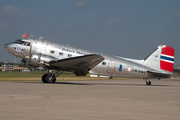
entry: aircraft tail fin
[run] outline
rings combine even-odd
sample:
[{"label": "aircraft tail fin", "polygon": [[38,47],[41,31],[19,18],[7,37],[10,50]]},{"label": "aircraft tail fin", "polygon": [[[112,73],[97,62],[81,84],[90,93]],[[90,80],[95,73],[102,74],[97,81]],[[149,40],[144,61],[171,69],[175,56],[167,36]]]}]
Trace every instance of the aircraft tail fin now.
[{"label": "aircraft tail fin", "polygon": [[163,70],[169,72],[173,72],[174,60],[174,55],[175,51],[174,48],[171,47],[166,45],[162,45],[158,46],[158,48],[154,50],[151,54],[144,59],[144,64],[148,66],[159,70]]}]

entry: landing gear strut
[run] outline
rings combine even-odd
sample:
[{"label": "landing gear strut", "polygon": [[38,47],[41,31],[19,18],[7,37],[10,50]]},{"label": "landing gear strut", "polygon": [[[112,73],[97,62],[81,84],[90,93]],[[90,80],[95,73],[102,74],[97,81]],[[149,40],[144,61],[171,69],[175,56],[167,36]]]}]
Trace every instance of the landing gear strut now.
[{"label": "landing gear strut", "polygon": [[151,85],[151,81],[147,81],[147,78],[142,78],[146,81],[146,85]]},{"label": "landing gear strut", "polygon": [[[42,81],[43,83],[55,83],[56,79],[57,76],[59,76],[60,74],[63,73],[64,71],[62,71],[60,72],[60,70],[58,70],[56,73],[53,73],[54,69],[51,74],[49,73],[49,69],[47,74],[45,74],[42,76]],[[60,73],[59,72],[60,72]]]},{"label": "landing gear strut", "polygon": [[52,74],[44,74],[42,77],[42,82],[45,83],[55,83],[56,79],[56,77]]}]

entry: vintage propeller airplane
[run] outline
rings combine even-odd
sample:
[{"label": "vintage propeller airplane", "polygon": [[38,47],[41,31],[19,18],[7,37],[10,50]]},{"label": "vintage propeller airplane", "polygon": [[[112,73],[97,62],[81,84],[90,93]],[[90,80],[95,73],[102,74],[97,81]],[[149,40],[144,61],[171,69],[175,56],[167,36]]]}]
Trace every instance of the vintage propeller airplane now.
[{"label": "vintage propeller airplane", "polygon": [[[55,83],[56,77],[64,71],[72,71],[77,76],[84,76],[87,74],[91,74],[92,77],[102,77],[106,76],[111,77],[117,77],[142,78],[146,81],[146,85],[151,85],[151,81],[146,80],[150,78],[155,78],[159,79],[164,78],[171,78],[173,70],[174,62],[174,54],[175,50],[172,47],[162,44],[155,49],[149,56],[142,60],[138,60],[126,58],[115,56],[109,56],[90,52],[61,45],[51,44],[50,42],[39,40],[30,39],[28,34],[24,34],[24,38],[15,41],[7,44],[4,47],[8,52],[22,59],[22,62],[26,62],[30,65],[35,67],[39,67],[48,68],[48,73],[42,76],[42,83]],[[49,73],[49,70],[56,70],[56,72]]]}]

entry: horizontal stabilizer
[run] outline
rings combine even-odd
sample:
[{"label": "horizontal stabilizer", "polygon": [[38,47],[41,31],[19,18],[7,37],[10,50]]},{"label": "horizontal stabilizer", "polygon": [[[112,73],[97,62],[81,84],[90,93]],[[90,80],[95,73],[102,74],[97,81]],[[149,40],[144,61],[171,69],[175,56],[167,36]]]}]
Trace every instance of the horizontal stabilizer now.
[{"label": "horizontal stabilizer", "polygon": [[164,73],[157,71],[147,71],[148,74],[152,77],[166,78],[168,78],[172,76],[171,74]]}]

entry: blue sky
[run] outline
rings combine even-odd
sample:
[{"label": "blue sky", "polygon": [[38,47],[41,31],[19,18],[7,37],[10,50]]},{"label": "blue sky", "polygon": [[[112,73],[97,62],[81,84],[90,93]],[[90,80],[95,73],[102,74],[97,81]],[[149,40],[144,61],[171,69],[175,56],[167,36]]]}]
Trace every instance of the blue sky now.
[{"label": "blue sky", "polygon": [[4,44],[14,41],[19,38],[21,38],[24,33],[27,33],[34,36],[34,38],[44,37],[44,39],[50,42],[66,45],[91,51],[101,53],[120,56],[130,58],[139,59],[143,59],[153,51],[158,46],[162,43],[170,46],[175,49],[175,65],[180,64],[180,0],[105,0],[0,0],[0,39],[1,43],[0,54],[1,54],[0,61],[14,62],[15,57],[5,51]]}]

